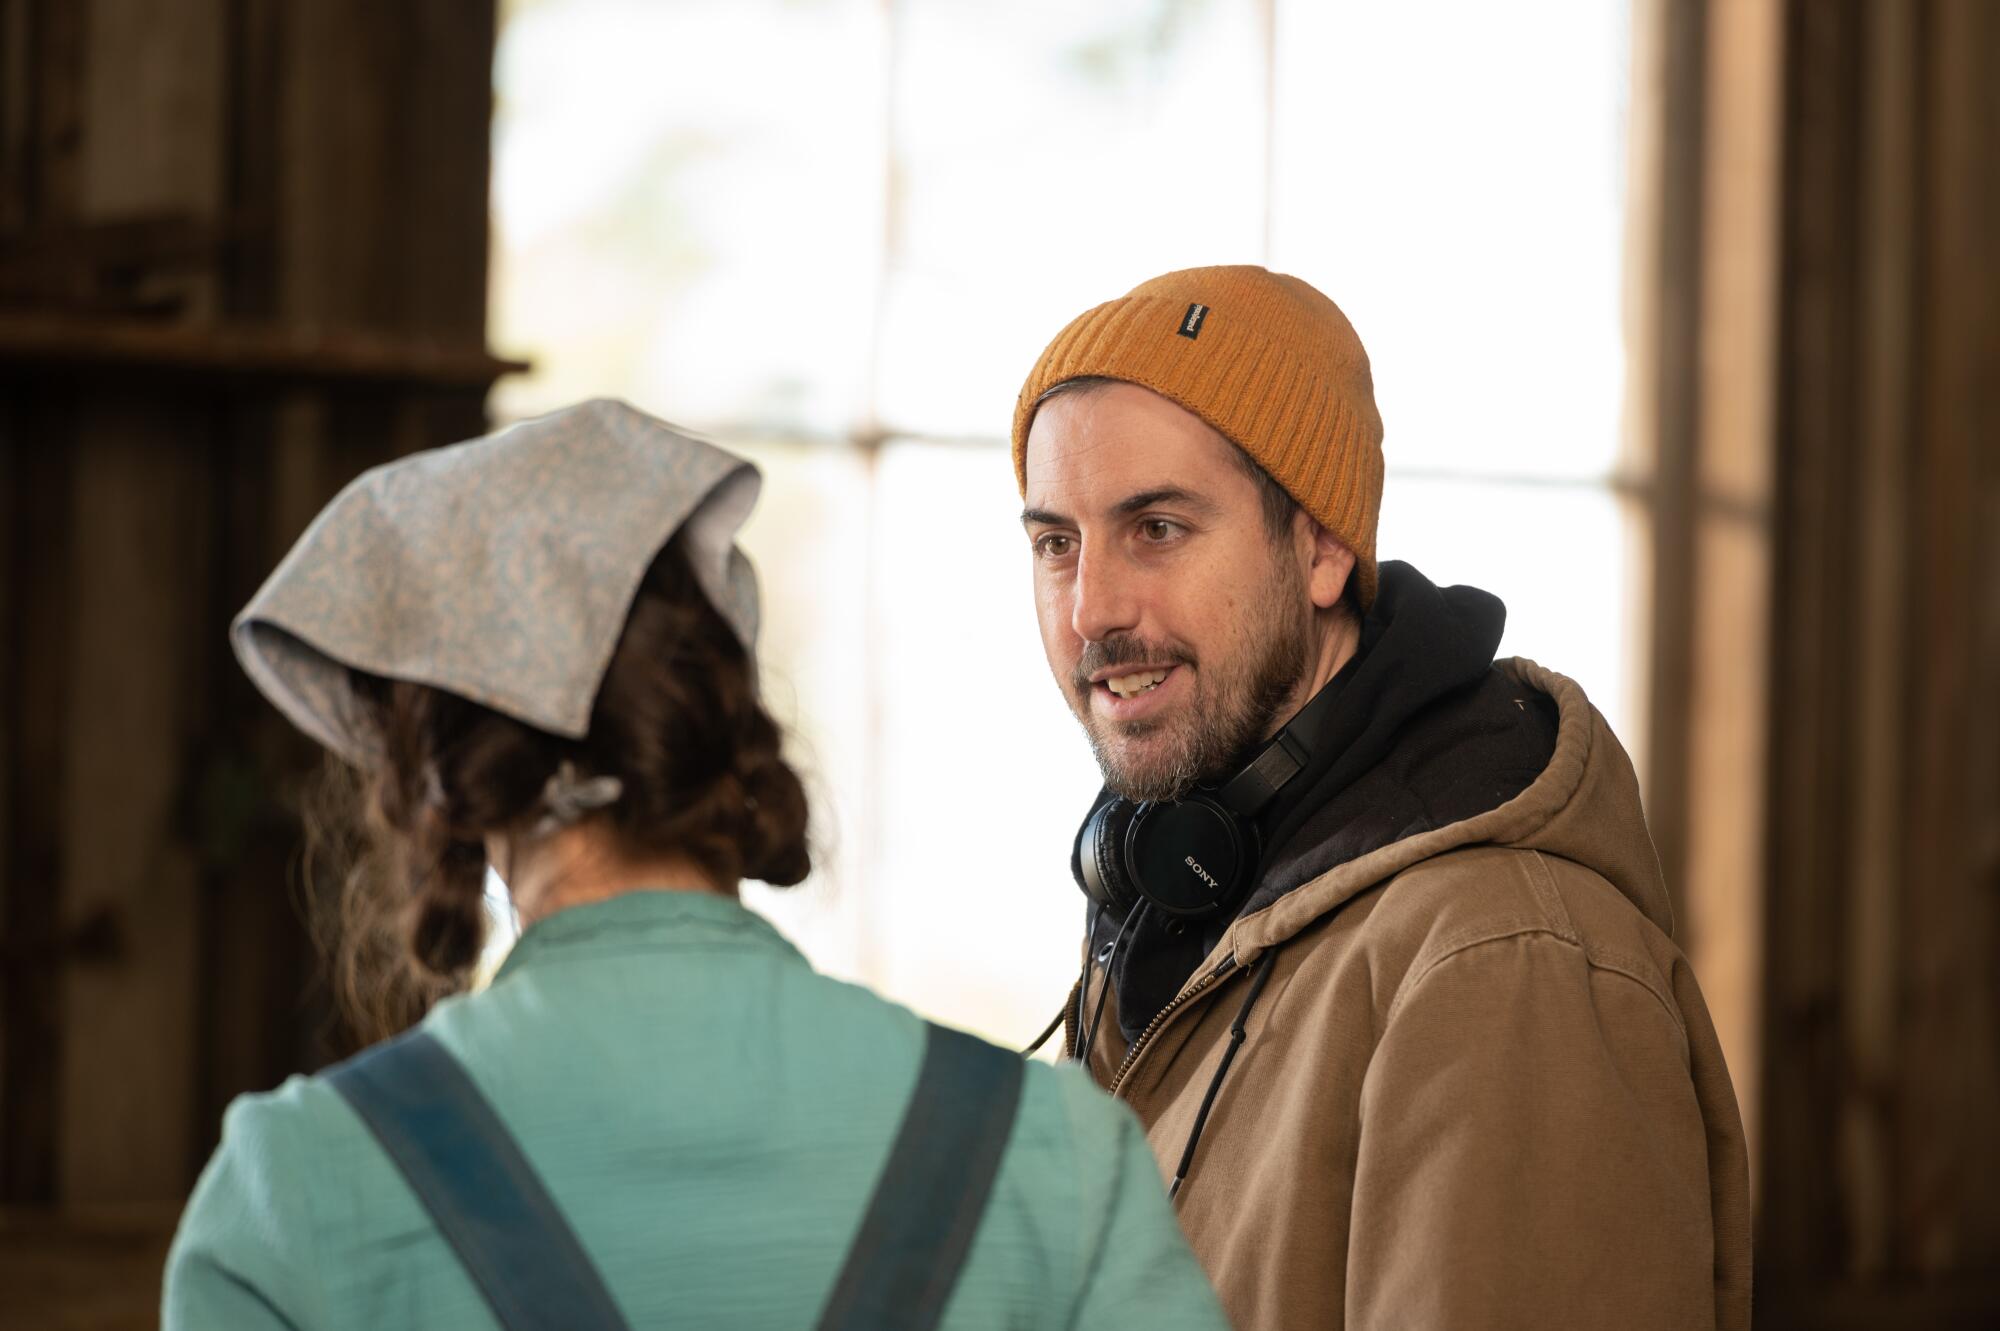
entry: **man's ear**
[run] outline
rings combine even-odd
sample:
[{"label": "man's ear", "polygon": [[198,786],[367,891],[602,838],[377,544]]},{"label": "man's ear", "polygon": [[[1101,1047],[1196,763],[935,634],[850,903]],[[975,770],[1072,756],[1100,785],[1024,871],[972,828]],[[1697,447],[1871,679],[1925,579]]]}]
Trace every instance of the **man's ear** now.
[{"label": "man's ear", "polygon": [[1310,542],[1307,582],[1308,594],[1315,608],[1329,611],[1339,603],[1357,562],[1354,552],[1314,518],[1300,510],[1298,517],[1305,525],[1304,535]]}]

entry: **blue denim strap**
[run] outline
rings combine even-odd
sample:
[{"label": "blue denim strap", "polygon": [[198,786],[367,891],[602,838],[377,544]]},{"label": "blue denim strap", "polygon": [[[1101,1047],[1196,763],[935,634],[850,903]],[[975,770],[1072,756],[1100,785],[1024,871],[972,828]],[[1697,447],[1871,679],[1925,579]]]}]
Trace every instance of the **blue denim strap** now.
[{"label": "blue denim strap", "polygon": [[937,1326],[979,1228],[1017,1112],[1025,1076],[1025,1061],[1018,1055],[953,1030],[928,1025],[924,1061],[890,1156],[818,1324],[822,1331],[925,1331]]},{"label": "blue denim strap", "polygon": [[513,1137],[455,1058],[429,1034],[417,1029],[371,1049],[328,1072],[328,1080],[361,1117],[421,1202],[504,1328],[510,1331],[569,1328],[579,1331],[622,1331],[627,1325],[594,1265]]},{"label": "blue denim strap", "polygon": [[[513,1331],[552,1327],[607,1331],[627,1326],[598,1273],[507,1129],[455,1059],[427,1033],[413,1030],[330,1071],[327,1078],[369,1127],[423,1204],[503,1326]],[[818,1324],[825,1331],[927,1331],[937,1325],[976,1235],[1018,1110],[1026,1069],[1020,1056],[943,1027],[927,1026],[925,1059],[890,1155]]]}]

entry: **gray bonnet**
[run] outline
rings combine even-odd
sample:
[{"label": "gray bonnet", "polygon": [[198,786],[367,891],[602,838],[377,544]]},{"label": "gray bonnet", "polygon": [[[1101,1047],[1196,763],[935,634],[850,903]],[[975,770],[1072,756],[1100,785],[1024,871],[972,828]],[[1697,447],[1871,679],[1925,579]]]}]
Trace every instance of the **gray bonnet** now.
[{"label": "gray bonnet", "polygon": [[587,733],[594,700],[642,577],[659,551],[681,531],[699,584],[749,650],[754,648],[758,610],[754,574],[733,539],[755,502],[762,480],[752,464],[619,402],[596,399],[472,441],[411,456],[361,475],[321,513],[232,625],[232,646],[255,685],[302,730],[354,763],[374,755],[377,744],[348,683],[347,667],[438,687],[554,734],[581,740]]}]

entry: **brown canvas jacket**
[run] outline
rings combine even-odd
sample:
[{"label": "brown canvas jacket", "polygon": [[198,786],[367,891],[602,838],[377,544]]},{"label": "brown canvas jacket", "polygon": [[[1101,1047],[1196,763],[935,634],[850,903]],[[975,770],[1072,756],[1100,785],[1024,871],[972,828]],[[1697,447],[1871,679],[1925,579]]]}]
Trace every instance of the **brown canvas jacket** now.
[{"label": "brown canvas jacket", "polygon": [[[1185,1229],[1235,1325],[1245,1328],[1747,1327],[1750,1314],[1750,1239],[1746,1146],[1728,1073],[1694,976],[1672,939],[1669,905],[1628,756],[1573,681],[1518,659],[1499,668],[1556,701],[1560,718],[1554,757],[1528,789],[1490,812],[1389,845],[1338,867],[1232,924],[1196,974],[1129,1050],[1107,1012],[1090,1071],[1138,1112],[1165,1177],[1173,1177],[1248,991],[1268,971],[1175,1202]],[[1106,977],[1093,969],[1091,1003]]]}]

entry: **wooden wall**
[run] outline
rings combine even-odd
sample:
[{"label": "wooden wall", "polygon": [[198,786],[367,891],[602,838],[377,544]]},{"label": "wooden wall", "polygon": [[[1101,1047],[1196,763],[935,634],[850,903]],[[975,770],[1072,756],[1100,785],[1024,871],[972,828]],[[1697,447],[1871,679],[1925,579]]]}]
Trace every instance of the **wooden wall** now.
[{"label": "wooden wall", "polygon": [[2000,940],[2000,252],[2000,8],[1975,0],[1902,4],[1797,4],[1788,15],[1787,38],[1795,54],[1784,109],[1787,138],[1778,412],[1779,545],[1772,673],[1763,1269],[1771,1307],[1813,1322],[1877,1315],[1903,1325],[2000,1325]]},{"label": "wooden wall", "polygon": [[1654,154],[1635,154],[1635,188],[1657,191],[1650,247],[1639,254],[1645,306],[1638,420],[1657,472],[1650,805],[1693,959],[1715,1011],[1751,1132],[1758,1213],[1758,1320],[1765,1326],[2000,1326],[2000,1034],[2000,328],[2000,8],[1977,0],[1642,0],[1636,11],[1642,61],[1659,93]]},{"label": "wooden wall", "polygon": [[66,1268],[49,1254],[123,1252],[144,1278],[94,1284],[103,1325],[143,1314],[157,1294],[157,1249],[208,1150],[229,1097],[321,1061],[321,1025],[293,883],[297,832],[284,798],[315,759],[243,680],[226,645],[226,624],[319,506],[360,469],[396,454],[481,433],[486,387],[505,367],[484,350],[493,0],[0,0],[0,1289],[0,1320],[37,1324],[35,1289],[54,1302]]}]

